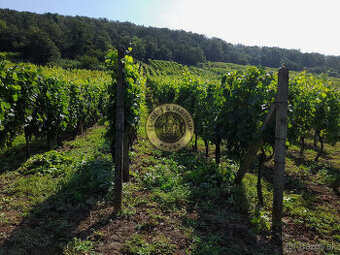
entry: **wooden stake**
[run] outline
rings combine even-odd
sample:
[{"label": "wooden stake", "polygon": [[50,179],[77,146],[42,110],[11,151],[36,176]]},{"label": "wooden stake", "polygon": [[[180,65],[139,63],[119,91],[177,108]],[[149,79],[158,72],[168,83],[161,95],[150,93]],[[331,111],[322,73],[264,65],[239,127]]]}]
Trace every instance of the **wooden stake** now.
[{"label": "wooden stake", "polygon": [[123,71],[124,69],[124,64],[122,61],[124,57],[125,53],[124,47],[120,46],[118,49],[118,69],[117,78],[116,101],[116,112],[115,135],[115,194],[114,209],[115,213],[121,212],[122,204],[122,194],[123,172],[123,167],[124,161],[123,162],[124,141],[123,143],[124,137],[124,104],[125,104],[124,100],[124,96],[125,92]]},{"label": "wooden stake", "polygon": [[287,130],[287,118],[288,96],[288,87],[289,73],[287,68],[284,66],[279,69],[278,78],[278,89],[275,103],[276,107],[276,118],[275,141],[274,176],[273,202],[272,221],[272,239],[275,243],[279,244],[282,250],[282,217],[283,199],[285,171],[286,144]]}]

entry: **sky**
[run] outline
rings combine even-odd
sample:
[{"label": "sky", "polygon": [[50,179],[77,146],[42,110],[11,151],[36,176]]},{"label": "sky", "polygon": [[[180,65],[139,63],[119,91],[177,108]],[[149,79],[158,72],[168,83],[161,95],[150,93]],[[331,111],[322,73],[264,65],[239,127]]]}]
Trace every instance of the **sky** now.
[{"label": "sky", "polygon": [[234,44],[241,44],[251,46],[274,46],[291,49],[298,49],[304,52],[316,52],[328,55],[340,55],[340,0],[214,0],[0,0],[0,8],[7,8],[22,11],[27,11],[39,13],[44,13],[48,12],[74,16],[103,17],[111,20],[128,21],[139,25],[159,27],[189,31],[205,35],[209,37],[217,37]]}]

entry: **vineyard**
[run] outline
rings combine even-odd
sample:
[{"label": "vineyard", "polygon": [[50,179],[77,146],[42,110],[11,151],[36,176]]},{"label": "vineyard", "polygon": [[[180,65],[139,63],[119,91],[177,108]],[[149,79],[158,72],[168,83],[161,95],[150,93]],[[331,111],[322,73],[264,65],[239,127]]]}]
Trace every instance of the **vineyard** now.
[{"label": "vineyard", "polygon": [[92,125],[97,122],[100,116],[103,116],[105,107],[108,100],[108,95],[107,91],[110,80],[109,76],[99,72],[82,71],[78,70],[68,72],[61,69],[43,68],[32,65],[15,65],[10,63],[2,62],[0,67],[1,71],[0,126],[0,147],[6,145],[9,147],[15,137],[22,132],[24,132],[28,157],[30,154],[29,146],[33,135],[36,138],[46,137],[49,150],[51,147],[51,139],[56,139],[61,147],[63,138],[70,136],[74,138],[76,134],[81,134],[84,128]]},{"label": "vineyard", "polygon": [[[0,254],[176,254],[280,254],[280,248],[270,240],[273,201],[274,125],[263,128],[266,118],[275,102],[278,81],[277,69],[213,62],[192,66],[185,66],[172,61],[150,60],[146,63],[136,63],[130,55],[130,48],[123,59],[125,92],[124,129],[127,135],[124,154],[129,166],[123,173],[125,182],[122,186],[122,209],[117,212],[114,201],[117,187],[115,176],[116,142],[116,112],[119,102],[116,96],[120,77],[117,51],[110,51],[106,58],[107,72],[43,67],[30,64],[15,64],[4,60],[0,65]],[[283,205],[283,254],[340,254],[340,206],[339,199],[340,83],[339,79],[303,72],[291,72],[289,81],[286,177]],[[183,150],[173,153],[158,151],[147,140],[145,129],[146,117],[155,107],[166,103],[174,103],[182,106],[190,112],[194,120],[195,134],[190,144]],[[259,138],[263,140],[258,155],[239,185],[234,181],[251,145]]]},{"label": "vineyard", "polygon": [[[220,69],[214,69],[210,74],[204,71],[202,76],[197,76],[197,69],[183,68],[175,63],[163,61],[151,61],[150,65],[145,68],[148,79],[148,85],[154,99],[151,105],[173,102],[186,107],[194,117],[196,129],[196,137],[202,138],[206,145],[206,155],[210,143],[214,144],[219,147],[222,140],[226,141],[227,153],[230,159],[240,161],[252,140],[259,135],[260,128],[275,99],[277,79],[273,72],[268,72],[264,69],[254,67],[232,70],[229,65],[225,70],[225,74],[219,77]],[[306,136],[314,131],[315,141],[319,140],[322,146],[324,140],[333,145],[340,140],[339,131],[340,113],[339,94],[338,87],[325,77],[317,77],[307,73],[293,74],[290,85],[288,136],[289,142],[294,143],[301,141],[301,154],[303,154]],[[219,162],[219,150],[216,150],[216,162]],[[320,156],[323,146],[317,156],[316,161]]]}]

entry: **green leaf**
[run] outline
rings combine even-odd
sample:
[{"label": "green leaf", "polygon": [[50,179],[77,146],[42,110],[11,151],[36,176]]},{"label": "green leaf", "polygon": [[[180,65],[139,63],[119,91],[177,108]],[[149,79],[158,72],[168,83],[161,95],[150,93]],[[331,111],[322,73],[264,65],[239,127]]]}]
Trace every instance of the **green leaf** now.
[{"label": "green leaf", "polygon": [[17,75],[18,74],[14,72],[12,76],[15,81],[18,81],[19,80]]},{"label": "green leaf", "polygon": [[18,99],[18,94],[15,94],[12,96],[14,101],[17,101]]},{"label": "green leaf", "polygon": [[11,107],[11,105],[9,103],[5,102],[1,102],[2,107],[6,110],[10,109]]}]

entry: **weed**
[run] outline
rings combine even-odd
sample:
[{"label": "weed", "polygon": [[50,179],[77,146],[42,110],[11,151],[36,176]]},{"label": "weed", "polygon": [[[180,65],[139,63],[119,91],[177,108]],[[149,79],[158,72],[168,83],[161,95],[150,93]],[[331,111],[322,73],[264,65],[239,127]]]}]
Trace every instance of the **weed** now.
[{"label": "weed", "polygon": [[155,227],[157,227],[159,223],[156,220],[152,219],[151,219],[146,222],[139,223],[136,227],[136,229],[141,231],[144,232],[148,232],[152,231]]},{"label": "weed", "polygon": [[0,213],[0,225],[9,223],[10,221],[7,217],[5,213]]},{"label": "weed", "polygon": [[205,255],[207,254],[216,255],[229,254],[227,253],[226,252],[226,248],[222,246],[223,239],[222,235],[210,234],[205,237],[196,237],[194,240],[194,247],[192,253],[194,255]]},{"label": "weed", "polygon": [[42,154],[38,154],[28,159],[18,170],[21,173],[26,175],[31,174],[36,174],[41,175],[50,174],[54,176],[58,175],[63,173],[62,169],[71,163],[73,162],[72,158],[66,156],[62,153],[55,151],[50,151]]},{"label": "weed", "polygon": [[68,176],[61,181],[59,187],[62,187],[62,190],[60,190],[58,200],[60,201],[76,203],[83,201],[87,201],[90,205],[94,205],[96,203],[97,197],[103,194],[107,194],[109,189],[112,187],[114,176],[112,169],[112,163],[104,159],[98,158],[89,158],[83,161],[75,167],[74,171],[70,172]]},{"label": "weed", "polygon": [[124,254],[133,255],[172,255],[176,247],[172,244],[170,240],[163,235],[161,235],[154,237],[151,243],[145,241],[143,235],[136,234],[134,235],[133,235],[131,239],[124,244],[123,251]]},{"label": "weed", "polygon": [[135,207],[131,206],[127,206],[123,207],[121,211],[118,214],[118,216],[123,218],[125,219],[129,219],[136,214],[136,210]]},{"label": "weed", "polygon": [[262,209],[258,207],[256,210],[256,211],[251,220],[251,223],[255,226],[255,230],[259,232],[259,231],[263,231],[267,233],[269,233],[270,229],[270,222],[271,220],[266,212]]},{"label": "weed", "polygon": [[91,255],[98,254],[98,253],[94,251],[93,245],[92,241],[88,240],[83,240],[76,238],[73,239],[73,240],[69,242],[63,250],[63,255]]}]

